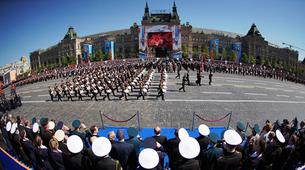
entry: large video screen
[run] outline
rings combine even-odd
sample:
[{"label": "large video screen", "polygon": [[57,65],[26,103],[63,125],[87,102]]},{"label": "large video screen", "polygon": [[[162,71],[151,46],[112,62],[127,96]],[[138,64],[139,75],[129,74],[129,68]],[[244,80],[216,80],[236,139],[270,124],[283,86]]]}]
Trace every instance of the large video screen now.
[{"label": "large video screen", "polygon": [[172,32],[155,32],[151,33],[148,33],[148,47],[161,48],[166,48],[168,50],[172,50],[173,46],[173,39]]}]

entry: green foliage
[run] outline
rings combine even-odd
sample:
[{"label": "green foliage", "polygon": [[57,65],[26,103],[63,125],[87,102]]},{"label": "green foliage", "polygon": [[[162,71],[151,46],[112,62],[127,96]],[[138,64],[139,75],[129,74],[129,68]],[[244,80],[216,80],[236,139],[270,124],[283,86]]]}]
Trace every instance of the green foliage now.
[{"label": "green foliage", "polygon": [[188,58],[188,47],[185,43],[183,46],[182,44],[182,57],[184,58]]},{"label": "green foliage", "polygon": [[254,64],[256,63],[256,58],[254,56],[250,55],[249,58],[249,63]]},{"label": "green foliage", "polygon": [[242,53],[241,60],[242,63],[248,63],[249,61],[249,57],[246,53]]}]

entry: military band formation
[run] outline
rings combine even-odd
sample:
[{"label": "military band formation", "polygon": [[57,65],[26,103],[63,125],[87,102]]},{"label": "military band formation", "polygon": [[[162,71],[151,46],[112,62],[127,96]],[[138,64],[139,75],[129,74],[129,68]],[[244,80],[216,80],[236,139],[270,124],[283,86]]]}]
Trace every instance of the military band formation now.
[{"label": "military band formation", "polygon": [[[230,63],[223,61],[198,61],[186,59],[178,60],[174,60],[166,58],[160,59],[155,58],[143,61],[138,59],[119,60],[86,64],[75,67],[66,67],[48,70],[19,81],[14,84],[20,86],[32,83],[57,79],[62,79],[61,82],[49,87],[49,94],[52,101],[75,100],[119,100],[160,99],[164,100],[167,89],[167,84],[168,73],[176,73],[176,79],[181,79],[181,87],[177,90],[180,92],[186,92],[185,86],[202,86],[203,72],[208,73],[209,85],[212,85],[213,73],[235,74],[245,76],[254,76],[269,79],[275,79],[283,81],[289,81],[305,85],[305,79],[293,73],[280,69],[257,65],[238,63]],[[197,72],[196,80],[192,84],[189,74],[191,70]],[[183,76],[181,76],[181,71],[185,69]]]}]

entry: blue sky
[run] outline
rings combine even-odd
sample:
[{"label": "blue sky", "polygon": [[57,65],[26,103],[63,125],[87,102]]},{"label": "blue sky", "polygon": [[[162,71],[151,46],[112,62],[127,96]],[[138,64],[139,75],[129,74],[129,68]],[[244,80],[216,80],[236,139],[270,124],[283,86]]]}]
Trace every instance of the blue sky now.
[{"label": "blue sky", "polygon": [[[87,1],[79,0],[0,0],[0,66],[18,60],[23,55],[29,56],[30,52],[40,48],[46,48],[59,42],[63,37],[69,26],[74,26],[79,36],[81,36],[118,29],[129,28],[134,21],[140,24],[141,18],[144,12],[145,0],[89,0]],[[305,49],[305,0],[220,0],[216,1],[194,0],[176,0],[178,12],[182,24],[188,21],[195,27],[209,28],[244,34],[246,34],[252,23],[256,23],[258,28],[267,41],[280,45],[285,42],[296,46]],[[173,0],[147,0],[150,10],[166,9],[171,10]],[[303,60],[305,56],[305,52],[299,51],[300,55],[299,60]]]}]

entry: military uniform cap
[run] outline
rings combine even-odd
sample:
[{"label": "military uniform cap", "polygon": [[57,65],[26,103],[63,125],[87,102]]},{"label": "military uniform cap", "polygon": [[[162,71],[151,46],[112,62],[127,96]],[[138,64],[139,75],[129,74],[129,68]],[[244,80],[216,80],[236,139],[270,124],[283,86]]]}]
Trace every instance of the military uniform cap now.
[{"label": "military uniform cap", "polygon": [[235,130],[231,129],[227,130],[226,130],[224,134],[224,139],[227,144],[235,146],[240,144],[242,142],[242,138],[241,137]]},{"label": "military uniform cap", "polygon": [[39,124],[38,123],[34,123],[32,129],[33,132],[36,133],[38,132],[39,128]]},{"label": "military uniform cap", "polygon": [[159,157],[158,153],[154,150],[150,148],[145,148],[147,149],[142,150],[139,155],[138,161],[141,166],[142,167],[146,169],[152,169],[156,167],[158,165],[159,161]]},{"label": "military uniform cap", "polygon": [[77,119],[72,122],[72,127],[77,128],[79,128],[81,124],[80,120]]},{"label": "military uniform cap", "polygon": [[50,130],[53,130],[55,128],[55,124],[54,121],[49,121],[48,124]]},{"label": "military uniform cap", "polygon": [[36,117],[33,117],[31,121],[32,123],[32,125],[37,122],[37,121]]},{"label": "military uniform cap", "polygon": [[237,128],[242,131],[245,131],[246,127],[245,126],[242,122],[238,121],[237,124]]},{"label": "military uniform cap", "polygon": [[76,153],[74,154],[81,152],[83,148],[83,143],[82,139],[78,136],[77,135],[73,135],[69,137],[67,141],[67,145],[68,149],[71,153]]},{"label": "military uniform cap", "polygon": [[199,133],[204,136],[208,136],[210,134],[210,130],[208,126],[204,124],[201,124],[198,128]]},{"label": "military uniform cap", "polygon": [[6,126],[6,130],[9,131],[11,130],[12,124],[10,121],[8,122],[7,122]]},{"label": "military uniform cap", "polygon": [[92,144],[92,150],[94,154],[95,155],[99,157],[103,157],[107,155],[108,155],[111,150],[112,146],[110,141],[108,141],[110,140],[104,137],[100,137],[96,139],[95,139],[93,143]]},{"label": "military uniform cap", "polygon": [[200,152],[200,146],[197,140],[191,137],[188,137],[180,141],[179,146],[179,152],[181,155],[182,156],[187,159],[192,159],[198,156]]},{"label": "military uniform cap", "polygon": [[280,130],[276,130],[276,138],[277,138],[279,142],[284,143],[285,143],[285,139]]},{"label": "military uniform cap", "polygon": [[178,136],[180,140],[183,140],[189,137],[189,135],[185,128],[180,128],[178,131]]},{"label": "military uniform cap", "polygon": [[128,136],[131,137],[136,137],[138,134],[138,130],[137,129],[133,127],[129,127],[127,131]]},{"label": "military uniform cap", "polygon": [[61,121],[57,122],[55,129],[56,130],[62,129],[63,125],[63,123],[64,122]]},{"label": "military uniform cap", "polygon": [[54,136],[59,142],[63,140],[65,136],[65,134],[63,130],[57,130],[54,135]]},{"label": "military uniform cap", "polygon": [[48,118],[41,118],[40,121],[41,126],[43,127],[47,125],[49,121],[48,122]]}]

